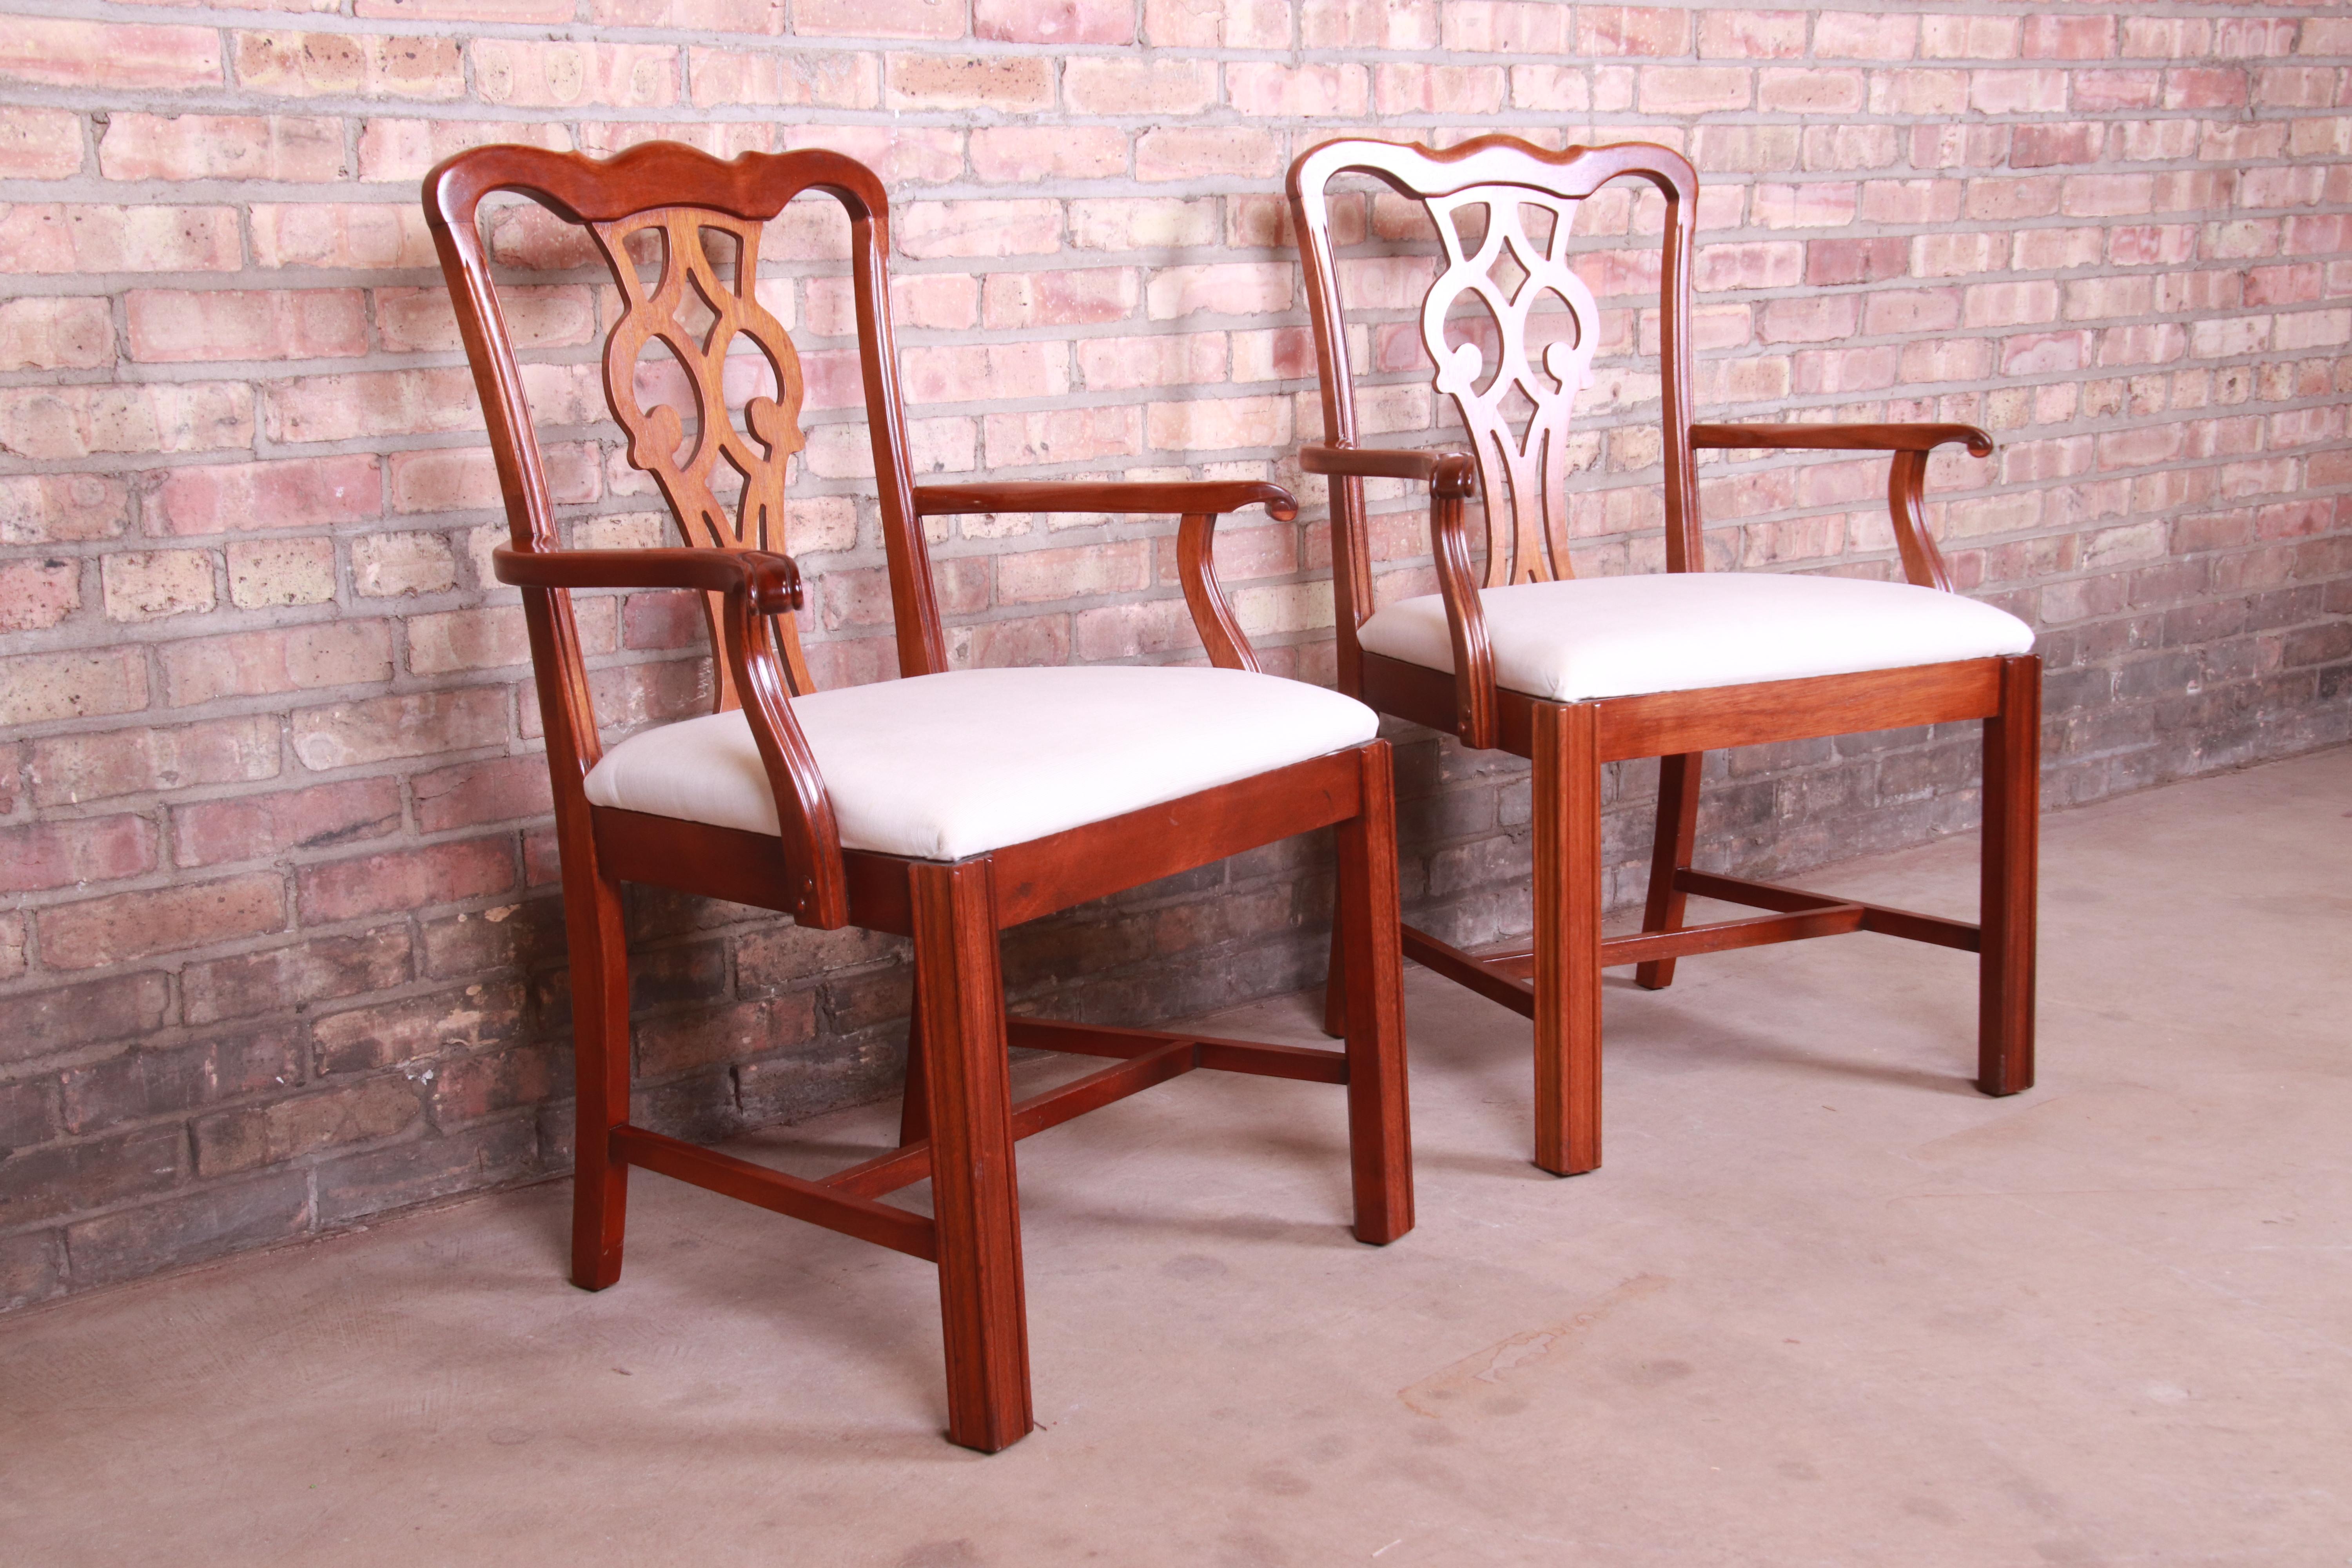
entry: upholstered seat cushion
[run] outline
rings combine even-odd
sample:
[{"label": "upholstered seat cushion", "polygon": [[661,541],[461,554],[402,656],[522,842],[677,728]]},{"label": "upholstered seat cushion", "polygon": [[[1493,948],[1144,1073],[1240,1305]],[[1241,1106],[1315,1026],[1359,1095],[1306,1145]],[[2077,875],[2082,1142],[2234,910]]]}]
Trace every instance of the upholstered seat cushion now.
[{"label": "upholstered seat cushion", "polygon": [[[877,683],[794,698],[792,707],[824,778],[845,847],[928,859],[958,859],[1088,824],[1367,742],[1378,730],[1374,712],[1351,698],[1291,679],[1217,668],[1119,666],[970,670]],[[768,834],[780,831],[771,784],[744,715],[731,710],[643,731],[610,749],[585,779],[592,804]]]},{"label": "upholstered seat cushion", "polygon": [[[1481,597],[1499,687],[1549,700],[1572,701],[1906,667],[2030,651],[2034,636],[2026,623],[1997,608],[1959,595],[1904,584],[1781,574],[1713,572],[1630,575],[1521,584],[1483,591]],[[1379,609],[1360,629],[1360,642],[1369,652],[1451,673],[1454,660],[1442,597],[1429,594]]]}]

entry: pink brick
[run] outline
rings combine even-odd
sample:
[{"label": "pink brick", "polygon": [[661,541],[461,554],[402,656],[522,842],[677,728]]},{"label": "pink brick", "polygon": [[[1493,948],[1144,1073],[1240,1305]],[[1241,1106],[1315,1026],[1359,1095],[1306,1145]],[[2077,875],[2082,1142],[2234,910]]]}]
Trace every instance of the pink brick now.
[{"label": "pink brick", "polygon": [[965,7],[952,0],[793,0],[793,31],[807,36],[840,36],[943,40],[965,36]]},{"label": "pink brick", "polygon": [[756,53],[697,47],[688,51],[689,92],[695,106],[756,104],[788,107],[871,109],[879,104],[880,75],[877,59],[872,55],[763,50]]},{"label": "pink brick", "polygon": [[416,775],[412,781],[420,830],[429,834],[488,823],[545,816],[552,807],[549,770],[542,757],[520,756],[466,763]]},{"label": "pink brick", "polygon": [[502,38],[478,38],[468,47],[477,94],[484,103],[509,108],[564,108],[589,105],[631,108],[662,108],[675,102],[678,59],[674,47],[572,42],[541,43]]},{"label": "pink brick", "polygon": [[1076,344],[1082,383],[1089,390],[1122,390],[1150,386],[1202,384],[1224,380],[1227,362],[1227,336],[1220,331],[1191,334],[1156,334],[1141,337],[1084,339]]},{"label": "pink brick", "polygon": [[1070,241],[1076,248],[1117,251],[1211,245],[1218,236],[1217,203],[1212,200],[1107,198],[1073,200],[1069,205]]},{"label": "pink brick", "polygon": [[271,439],[288,442],[335,441],[391,435],[444,432],[479,427],[479,416],[471,373],[462,367],[427,370],[360,373],[310,376],[268,385],[265,390],[265,419]]},{"label": "pink brick", "polygon": [[802,147],[820,147],[857,158],[892,184],[940,184],[961,181],[964,172],[964,133],[950,128],[903,126],[789,126],[780,131],[778,151],[791,151]]},{"label": "pink brick", "polygon": [[1054,95],[1051,62],[1043,57],[1007,55],[953,57],[906,53],[891,58],[886,83],[886,103],[888,107],[935,110],[992,110],[1006,112],[1035,111],[1049,108]]},{"label": "pink brick", "polygon": [[200,382],[0,388],[0,447],[26,458],[78,459],[106,453],[186,453],[250,446],[255,433],[250,388],[241,384]]},{"label": "pink brick", "polygon": [[2046,13],[2024,18],[2021,53],[2027,58],[2070,60],[2095,60],[2112,58],[2116,54],[2117,32],[2116,19],[2109,16],[2071,16]]},{"label": "pink brick", "polygon": [[128,206],[51,204],[24,204],[0,208],[0,271],[35,273],[148,271],[236,270],[242,262],[235,212],[224,206]]},{"label": "pink brick", "polygon": [[1029,413],[988,415],[983,423],[984,452],[991,468],[1018,468],[1055,464],[1095,463],[1108,458],[1138,457],[1144,449],[1141,412],[1132,405],[1066,408]]},{"label": "pink brick", "polygon": [[26,559],[0,563],[0,632],[38,631],[56,626],[74,613],[81,604],[79,561]]},{"label": "pink brick", "polygon": [[1294,297],[1293,268],[1277,264],[1230,263],[1169,268],[1153,274],[1146,292],[1147,311],[1153,321],[1175,320],[1197,314],[1242,315],[1288,309]]},{"label": "pink brick", "polygon": [[181,867],[196,867],[278,856],[291,850],[313,850],[388,836],[402,826],[398,782],[390,778],[373,778],[174,807],[172,814],[174,864]]},{"label": "pink brick", "polygon": [[1235,61],[1225,66],[1227,100],[1237,111],[1253,116],[1308,117],[1338,115],[1360,116],[1369,107],[1369,79],[1363,67],[1349,65],[1287,65],[1257,61]]},{"label": "pink brick", "polygon": [[1023,551],[1003,556],[997,562],[998,597],[1002,603],[1013,604],[1066,600],[1139,591],[1150,585],[1153,576],[1151,542],[1146,539],[1060,549]]},{"label": "pink brick", "polygon": [[1594,107],[1590,77],[1584,68],[1545,65],[1511,67],[1509,74],[1512,105],[1522,110],[1559,112],[1584,112]]},{"label": "pink brick", "polygon": [[1440,37],[1440,0],[1312,0],[1303,7],[1299,21],[1301,41],[1307,48],[1377,48],[1395,50],[1423,50],[1437,47]]},{"label": "pink brick", "polygon": [[1291,438],[1291,406],[1287,398],[1261,396],[1151,404],[1147,412],[1148,437],[1152,447],[1166,450],[1194,451],[1286,446]]},{"label": "pink brick", "polygon": [[335,686],[383,681],[392,674],[390,623],[380,620],[361,619],[321,623],[279,630],[236,634],[166,644],[161,653],[166,701],[176,707],[191,706],[228,697],[264,695]]},{"label": "pink brick", "polygon": [[1639,102],[1642,111],[1649,113],[1690,114],[1744,110],[1750,105],[1752,74],[1744,68],[1723,67],[1644,67],[1640,74]]},{"label": "pink brick", "polygon": [[1136,176],[1143,181],[1271,179],[1278,175],[1284,163],[1283,141],[1276,135],[1251,128],[1165,126],[1147,132],[1138,138],[1135,152]]},{"label": "pink brick", "polygon": [[26,107],[0,107],[0,179],[60,179],[78,174],[82,167],[84,134],[81,117],[68,110]]},{"label": "pink brick", "polygon": [[1502,108],[1507,90],[1507,75],[1502,67],[1405,64],[1375,66],[1373,73],[1374,108],[1380,115],[1413,114],[1472,115],[1495,113]]},{"label": "pink brick", "polygon": [[360,17],[440,22],[481,21],[517,24],[567,23],[573,21],[576,10],[571,0],[355,0],[354,14]]},{"label": "pink brick", "polygon": [[[586,286],[537,287],[501,287],[499,301],[509,332],[518,348],[574,347],[601,341],[593,296]],[[374,316],[383,348],[388,353],[457,352],[463,348],[446,289],[390,288],[374,290]]]},{"label": "pink brick", "polygon": [[2168,69],[2165,74],[2164,106],[2168,109],[2239,109],[2246,103],[2250,86],[2247,72],[2238,68],[2201,68]]},{"label": "pink brick", "polygon": [[158,860],[158,837],[153,823],[142,816],[121,814],[108,816],[40,823],[0,831],[0,892],[23,893],[141,875],[153,869]]},{"label": "pink brick", "polygon": [[972,173],[984,183],[1029,184],[1054,179],[1104,179],[1126,174],[1129,144],[1124,132],[1107,127],[1012,126],[974,130],[969,138]]},{"label": "pink brick", "polygon": [[1813,48],[1817,58],[1899,61],[1913,58],[1917,48],[1918,17],[1906,14],[1823,12],[1815,17]]},{"label": "pink brick", "polygon": [[168,116],[126,113],[114,116],[99,144],[100,168],[109,180],[255,179],[290,183],[323,183],[347,176],[341,122],[329,118],[278,116],[257,117],[204,115]]},{"label": "pink brick", "polygon": [[1699,13],[1697,27],[1697,53],[1701,58],[1719,58],[1748,60],[1797,58],[1804,53],[1808,14],[1800,10],[1769,11],[1708,10]]},{"label": "pink brick", "polygon": [[1291,9],[1288,0],[1144,0],[1144,27],[1147,42],[1159,47],[1196,47],[1240,48],[1272,48],[1288,46]]},{"label": "pink brick", "polygon": [[85,969],[233,941],[282,929],[285,923],[284,891],[280,877],[271,873],[257,873],[210,882],[178,885],[151,891],[131,892],[46,909],[38,916],[43,960],[50,966],[62,969]]},{"label": "pink brick", "polygon": [[273,30],[234,35],[234,68],[240,85],[251,91],[283,97],[371,97],[431,101],[461,99],[466,87],[458,39],[416,37],[361,37],[349,34]]},{"label": "pink brick", "polygon": [[1524,55],[1563,54],[1570,52],[1570,6],[1537,0],[1450,0],[1442,12],[1442,41],[1446,49]]},{"label": "pink brick", "polygon": [[1059,203],[1038,200],[917,202],[898,214],[896,240],[906,256],[917,259],[1048,254],[1060,248],[1062,211]]},{"label": "pink brick", "polygon": [[144,622],[212,610],[216,601],[214,557],[205,551],[121,552],[105,556],[101,563],[104,606],[109,620],[126,623]]},{"label": "pink brick", "polygon": [[114,331],[108,303],[103,298],[29,296],[0,302],[0,371],[79,369],[102,368],[115,363]]},{"label": "pink brick", "polygon": [[1852,182],[1818,182],[1797,185],[1758,184],[1751,195],[1751,220],[1759,226],[1776,228],[1840,226],[1851,223],[1856,216],[1857,186]]},{"label": "pink brick", "polygon": [[572,150],[572,139],[563,123],[540,120],[509,121],[437,121],[400,118],[375,118],[362,124],[359,140],[360,180],[413,184],[439,162],[459,151],[490,143],[519,142],[561,151]]},{"label": "pink brick", "polygon": [[1002,42],[1042,44],[1124,45],[1136,41],[1135,7],[1130,0],[973,0],[971,25],[973,37]]},{"label": "pink brick", "polygon": [[289,205],[255,203],[250,209],[254,265],[260,268],[304,267],[372,268],[417,268],[436,266],[436,256],[420,210],[414,203]]},{"label": "pink brick", "polygon": [[377,854],[302,868],[297,874],[297,903],[305,924],[329,923],[391,910],[414,910],[510,891],[517,884],[513,837],[503,835],[440,844],[416,849]]},{"label": "pink brick", "polygon": [[656,27],[699,32],[719,32],[775,36],[786,31],[787,0],[592,0],[590,15],[593,21],[606,26]]},{"label": "pink brick", "polygon": [[[509,689],[493,686],[373,698],[295,711],[288,726],[292,751],[306,768],[315,772],[504,744],[509,738]],[[275,762],[275,734],[273,726],[271,761]]]},{"label": "pink brick", "polygon": [[1853,337],[1859,322],[1859,299],[1852,294],[1836,294],[1775,300],[1762,308],[1758,323],[1758,338],[1764,342],[1822,342]]},{"label": "pink brick", "polygon": [[380,459],[371,454],[176,468],[166,470],[155,490],[155,504],[168,531],[184,536],[247,530],[329,527],[374,517],[381,512],[382,478]]},{"label": "pink brick", "polygon": [[2015,58],[2019,52],[2020,25],[2016,19],[1990,16],[1931,16],[1922,17],[1918,54],[1921,59],[2003,59]]},{"label": "pink brick", "polygon": [[1687,54],[1691,48],[1691,15],[1685,10],[1624,5],[1580,5],[1577,9],[1576,51],[1582,55],[1671,57]]},{"label": "pink brick", "polygon": [[366,353],[368,343],[363,300],[360,289],[287,291],[206,291],[133,289],[125,296],[131,358],[147,362],[179,363],[212,360],[273,360],[352,356]]},{"label": "pink brick", "polygon": [[[1873,74],[1869,108],[1874,114],[1940,119],[1959,115],[1968,109],[1970,74],[1963,71],[1907,68]],[[1921,131],[1931,130],[1959,132],[1961,127],[1922,127]],[[2005,133],[2006,128],[1982,128]]]},{"label": "pink brick", "polygon": [[1769,111],[1815,114],[1830,113],[1853,114],[1863,110],[1866,99],[1864,76],[1861,71],[1796,68],[1763,70],[1758,73],[1758,108]]},{"label": "pink brick", "polygon": [[900,353],[902,385],[908,405],[1057,397],[1069,391],[1068,353],[1063,343],[1035,342],[977,345],[950,345],[902,348]]},{"label": "pink brick", "polygon": [[1137,269],[1126,268],[1100,268],[1024,273],[993,272],[985,280],[982,310],[984,325],[992,331],[1047,325],[1092,324],[1131,319],[1142,295]]},{"label": "pink brick", "polygon": [[18,475],[0,480],[0,543],[10,545],[57,545],[88,538],[114,538],[130,527],[130,486],[114,478],[65,471],[63,475]]},{"label": "pink brick", "polygon": [[2078,112],[2101,112],[2123,110],[2153,109],[2160,104],[2162,94],[2162,75],[2157,70],[2106,70],[2071,72],[2071,107]]},{"label": "pink brick", "polygon": [[1065,105],[1079,114],[1182,116],[1199,113],[1217,100],[1217,72],[1212,61],[1181,59],[1136,60],[1110,57],[1081,56],[1065,61],[1062,86]]},{"label": "pink brick", "polygon": [[17,15],[0,36],[0,79],[37,87],[103,89],[118,90],[192,89],[219,87],[224,78],[218,32],[209,27],[153,26],[117,22],[79,21]]}]

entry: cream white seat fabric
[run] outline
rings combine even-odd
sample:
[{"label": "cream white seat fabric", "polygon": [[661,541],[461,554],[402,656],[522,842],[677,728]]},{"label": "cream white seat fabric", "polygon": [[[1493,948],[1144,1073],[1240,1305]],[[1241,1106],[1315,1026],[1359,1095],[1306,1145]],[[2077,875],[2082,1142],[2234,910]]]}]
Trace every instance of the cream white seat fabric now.
[{"label": "cream white seat fabric", "polygon": [[[1906,667],[2028,652],[2034,637],[2027,624],[1999,608],[1951,594],[1906,584],[1764,573],[1706,572],[1643,574],[1529,584],[1484,590],[1481,595],[1499,687],[1550,700],[1575,701]],[[1358,632],[1365,650],[1451,674],[1454,661],[1442,597],[1432,594],[1398,602],[1376,612]]]},{"label": "cream white seat fabric", "polygon": [[[959,671],[815,693],[792,704],[824,776],[845,847],[926,859],[957,859],[1098,821],[1372,740],[1378,716],[1355,700],[1298,681],[1215,668],[1072,667]],[[592,804],[772,835],[780,830],[769,780],[744,715],[732,710],[642,731],[609,750],[584,780]]]}]

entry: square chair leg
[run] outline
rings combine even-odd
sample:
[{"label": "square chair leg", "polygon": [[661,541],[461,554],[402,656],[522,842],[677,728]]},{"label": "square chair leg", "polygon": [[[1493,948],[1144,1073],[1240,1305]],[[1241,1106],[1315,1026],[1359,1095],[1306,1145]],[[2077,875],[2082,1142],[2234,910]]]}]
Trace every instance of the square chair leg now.
[{"label": "square chair leg", "polygon": [[1357,816],[1339,825],[1335,964],[1328,985],[1344,996],[1343,1019],[1349,1075],[1347,1079],[1356,1237],[1369,1244],[1387,1244],[1412,1229],[1414,1219],[1402,992],[1401,921],[1390,748],[1381,742],[1364,752],[1362,808]]},{"label": "square chair leg", "polygon": [[2033,1087],[2034,1042],[2041,689],[2039,657],[2024,656],[2001,661],[2000,711],[1985,722],[1979,973],[1979,1056],[1978,1087],[1988,1095],[2005,1096]]},{"label": "square chair leg", "polygon": [[1533,779],[1535,932],[1535,1164],[1559,1175],[1575,1174],[1597,1168],[1601,1162],[1601,787],[1596,705],[1537,703],[1534,708]]},{"label": "square chair leg", "polygon": [[620,884],[604,875],[592,848],[583,844],[565,847],[566,906],[574,1023],[576,1078],[575,1161],[572,1280],[583,1289],[602,1290],[617,1282],[621,1271],[627,1190],[627,1166],[611,1149],[611,1131],[627,1122],[630,1100],[629,985],[625,932]]},{"label": "square chair leg", "polygon": [[919,863],[910,872],[923,1064],[921,1076],[931,1145],[931,1175],[952,1442],[984,1452],[998,1452],[1026,1435],[1033,1422],[1006,1037],[992,863],[984,858],[952,864]]}]

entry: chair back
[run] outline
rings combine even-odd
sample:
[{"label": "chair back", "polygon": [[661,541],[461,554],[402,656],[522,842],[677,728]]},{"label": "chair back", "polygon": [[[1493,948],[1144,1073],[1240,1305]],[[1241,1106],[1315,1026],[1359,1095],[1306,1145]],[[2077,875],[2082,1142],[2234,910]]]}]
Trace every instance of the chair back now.
[{"label": "chair back", "polygon": [[[787,460],[803,448],[802,363],[787,331],[756,297],[762,229],[794,197],[813,188],[838,199],[848,213],[859,351],[902,674],[933,673],[948,664],[927,551],[917,521],[888,308],[887,195],[874,173],[844,155],[814,150],[719,160],[677,142],[641,144],[607,160],[519,145],[485,146],[454,155],[425,176],[425,205],[479,392],[517,551],[558,549],[549,489],[513,345],[477,221],[479,204],[494,192],[517,192],[588,230],[618,287],[623,306],[604,343],[603,381],[606,402],[627,438],[627,460],[656,482],[688,547],[784,552]],[[600,752],[567,592],[527,588],[525,605],[540,673],[551,738],[562,728],[585,768]],[[772,637],[796,694],[813,689],[793,616],[772,616]],[[719,595],[706,595],[718,709],[738,707],[741,699],[719,642]],[[764,366],[771,389],[740,398],[740,372]],[[730,414],[730,369],[737,371],[742,425]],[[659,258],[651,283],[639,269],[638,258]],[[730,353],[740,339],[757,354]],[[679,405],[697,422],[689,437]]]},{"label": "chair back", "polygon": [[[1640,142],[1550,152],[1512,137],[1491,134],[1447,150],[1361,139],[1329,141],[1305,153],[1292,164],[1286,188],[1303,258],[1318,353],[1327,442],[1357,447],[1359,430],[1328,188],[1341,174],[1367,174],[1424,207],[1439,236],[1442,265],[1420,308],[1421,345],[1436,367],[1433,386],[1450,399],[1470,437],[1486,515],[1486,586],[1570,577],[1567,496],[1570,417],[1598,343],[1599,314],[1591,291],[1572,267],[1568,245],[1578,204],[1620,175],[1648,181],[1665,196],[1660,302],[1667,558],[1670,570],[1696,569],[1702,562],[1690,440],[1689,277],[1697,189],[1694,168],[1672,149]],[[1334,478],[1332,502],[1343,655],[1352,651],[1352,631],[1372,610],[1361,479]],[[1464,342],[1447,342],[1448,321],[1468,296],[1492,319]],[[1537,345],[1529,322],[1547,296],[1554,302],[1544,325],[1565,322],[1567,335]]]}]

